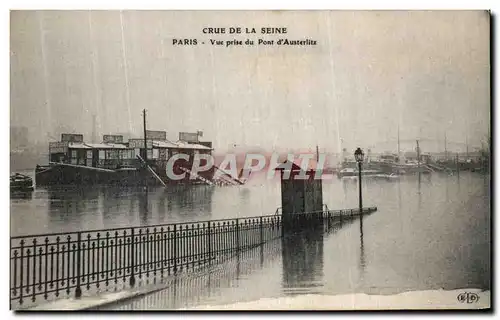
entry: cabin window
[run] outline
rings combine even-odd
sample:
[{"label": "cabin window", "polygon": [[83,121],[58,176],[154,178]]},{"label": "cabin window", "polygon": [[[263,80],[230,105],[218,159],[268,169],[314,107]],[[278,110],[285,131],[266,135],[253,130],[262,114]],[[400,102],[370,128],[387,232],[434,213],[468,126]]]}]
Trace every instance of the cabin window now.
[{"label": "cabin window", "polygon": [[119,151],[120,155],[120,159],[129,159],[133,158],[133,150],[125,149],[127,150],[121,150]]},{"label": "cabin window", "polygon": [[106,159],[119,159],[119,155],[118,151],[120,150],[106,150]]},{"label": "cabin window", "polygon": [[91,150],[87,150],[86,153],[86,163],[84,165],[88,166],[92,166],[92,164],[93,152]]},{"label": "cabin window", "polygon": [[193,151],[194,155],[199,154],[199,151],[197,150],[195,150]]},{"label": "cabin window", "polygon": [[148,159],[152,159],[153,157],[153,150],[151,149],[147,149],[147,157]]},{"label": "cabin window", "polygon": [[158,154],[159,152],[158,158],[161,160],[165,160],[166,158],[166,149],[162,148],[160,149],[158,149]]},{"label": "cabin window", "polygon": [[170,151],[170,155],[172,156],[175,155],[179,153],[179,151],[175,149],[173,149]]},{"label": "cabin window", "polygon": [[103,150],[99,150],[99,158],[100,160],[104,160],[105,158],[105,151]]},{"label": "cabin window", "polygon": [[141,149],[137,148],[135,149],[134,150],[134,157],[132,158],[137,158],[137,156],[140,156],[140,150]]},{"label": "cabin window", "polygon": [[77,150],[71,150],[71,158],[70,163],[72,164],[76,164],[74,165],[78,164],[77,160],[78,162],[77,154],[78,154]]},{"label": "cabin window", "polygon": [[158,159],[159,157],[159,149],[153,149],[153,153],[152,158],[154,159]]}]

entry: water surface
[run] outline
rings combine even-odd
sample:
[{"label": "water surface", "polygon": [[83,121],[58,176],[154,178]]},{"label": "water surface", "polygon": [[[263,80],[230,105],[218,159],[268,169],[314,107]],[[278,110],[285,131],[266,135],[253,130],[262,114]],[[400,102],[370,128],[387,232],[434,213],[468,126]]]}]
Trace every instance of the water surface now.
[{"label": "water surface", "polygon": [[[230,261],[224,268],[187,280],[181,280],[174,286],[149,296],[108,307],[116,309],[154,309],[179,308],[207,304],[222,304],[311,293],[324,294],[366,293],[375,294],[391,294],[415,290],[453,289],[471,287],[487,290],[490,286],[490,189],[488,177],[473,173],[461,173],[459,177],[435,174],[421,177],[413,176],[405,177],[398,181],[364,180],[363,192],[364,206],[378,206],[378,211],[360,221],[338,226],[325,233],[308,233],[274,242],[236,261]],[[280,181],[255,178],[248,185],[236,187],[213,187],[199,186],[170,188],[126,189],[104,187],[86,188],[39,188],[30,196],[19,196],[11,199],[11,235],[108,228],[273,214],[280,205]],[[357,181],[344,182],[336,179],[324,182],[323,189],[324,202],[330,209],[355,208],[358,204]]]}]

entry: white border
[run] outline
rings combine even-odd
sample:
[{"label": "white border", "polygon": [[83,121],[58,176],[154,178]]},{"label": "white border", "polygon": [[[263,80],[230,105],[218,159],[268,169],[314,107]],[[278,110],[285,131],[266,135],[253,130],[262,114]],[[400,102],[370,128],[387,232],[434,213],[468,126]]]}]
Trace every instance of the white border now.
[{"label": "white border", "polygon": [[361,10],[385,9],[389,10],[428,9],[487,9],[497,7],[494,0],[487,0],[467,1],[463,0],[447,1],[426,0],[401,2],[399,1],[366,1],[362,0],[340,1],[330,1],[316,0],[300,1],[296,0],[284,1],[269,0],[239,1],[199,1],[187,0],[172,2],[174,1],[154,1],[150,0],[134,1],[113,1],[105,0],[69,1],[63,0],[46,2],[41,5],[35,1],[7,1],[8,8],[15,9],[119,9],[152,9],[156,10],[160,9],[179,10],[242,10],[257,9],[262,10],[266,9],[301,10],[339,9],[348,10],[356,9]]},{"label": "white border", "polygon": [[[4,23],[1,24],[3,66],[3,73],[1,89],[5,107],[1,108],[2,115],[0,119],[5,124],[0,127],[1,132],[0,136],[3,142],[5,155],[1,159],[1,167],[5,169],[0,181],[4,181],[1,185],[1,199],[5,209],[3,215],[4,219],[9,219],[10,205],[7,181],[7,168],[9,168],[9,154],[7,150],[9,143],[10,110],[9,91],[9,9],[133,9],[160,9],[189,10],[198,9],[213,10],[224,9],[234,10],[257,9],[316,9],[355,9],[359,10],[368,9],[397,9],[401,10],[410,9],[491,9],[493,14],[499,14],[499,0],[481,1],[448,1],[425,0],[415,1],[407,1],[403,3],[399,1],[363,1],[357,0],[334,2],[321,0],[291,1],[253,0],[245,3],[237,1],[226,2],[220,1],[193,1],[186,0],[175,2],[143,0],[139,1],[120,1],[98,0],[76,1],[59,0],[47,2],[41,4],[34,1],[4,1],[1,6],[6,8],[1,11]],[[4,283],[0,287],[0,301],[3,306],[1,310],[10,318],[15,315],[9,311],[8,280],[9,265],[3,259],[2,270],[0,280]],[[1,224],[5,238],[1,244],[2,249],[1,256],[8,257],[9,241],[7,237],[10,231],[10,224],[6,221]],[[494,36],[498,35],[498,19],[496,23]],[[120,317],[127,318],[132,315],[120,314]],[[494,228],[497,227],[499,218],[497,216]],[[278,316],[274,315],[259,315],[265,317]],[[496,200],[500,198],[495,191]],[[496,81],[496,85],[494,89],[499,89]],[[499,260],[495,258],[495,266]],[[406,315],[396,315],[401,318]],[[495,151],[499,146],[495,144]],[[498,58],[498,52],[495,57]]]}]

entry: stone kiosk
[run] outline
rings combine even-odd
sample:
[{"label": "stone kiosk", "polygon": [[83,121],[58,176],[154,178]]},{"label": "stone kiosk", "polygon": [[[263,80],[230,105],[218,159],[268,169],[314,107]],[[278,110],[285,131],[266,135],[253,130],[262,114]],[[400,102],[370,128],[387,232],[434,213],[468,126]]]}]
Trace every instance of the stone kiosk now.
[{"label": "stone kiosk", "polygon": [[317,161],[310,159],[309,162],[298,159],[294,161],[288,160],[280,164],[276,169],[280,171],[281,177],[281,189],[283,230],[285,233],[289,231],[294,232],[323,226],[323,208],[321,170],[317,170]]}]

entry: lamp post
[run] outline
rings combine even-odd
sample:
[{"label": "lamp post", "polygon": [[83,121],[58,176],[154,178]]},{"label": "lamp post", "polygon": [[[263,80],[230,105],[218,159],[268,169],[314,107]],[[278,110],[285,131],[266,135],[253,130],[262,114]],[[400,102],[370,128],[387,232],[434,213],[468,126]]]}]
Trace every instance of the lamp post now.
[{"label": "lamp post", "polygon": [[358,164],[359,186],[359,203],[360,217],[362,217],[363,208],[362,203],[362,163],[364,158],[364,154],[362,150],[358,147],[355,151],[354,153],[355,159]]}]

